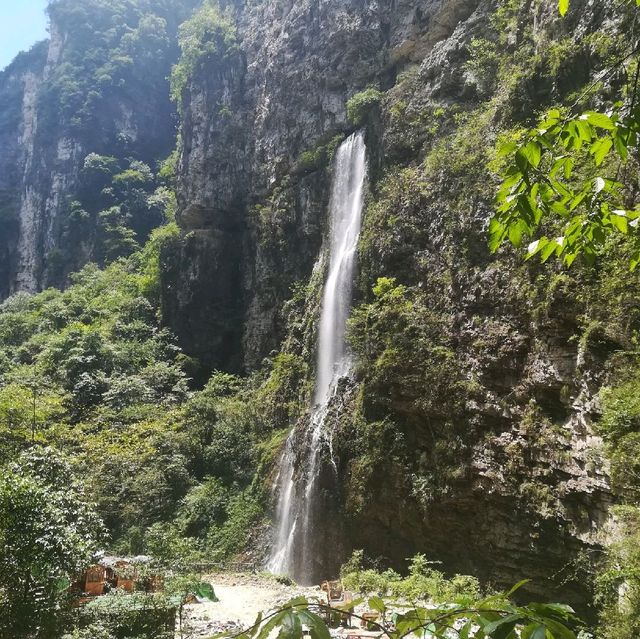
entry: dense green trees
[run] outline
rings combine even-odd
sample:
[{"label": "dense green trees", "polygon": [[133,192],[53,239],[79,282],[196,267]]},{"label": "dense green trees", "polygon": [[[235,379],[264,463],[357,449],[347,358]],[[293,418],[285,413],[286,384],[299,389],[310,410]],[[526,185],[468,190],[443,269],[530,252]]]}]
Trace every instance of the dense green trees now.
[{"label": "dense green trees", "polygon": [[211,0],[205,0],[198,10],[179,27],[179,42],[182,54],[178,62],[173,68],[171,76],[171,95],[181,108],[183,94],[191,77],[196,73],[203,63],[207,61],[217,60],[220,65],[237,50],[236,32],[234,22],[222,12],[218,5]]},{"label": "dense green trees", "polygon": [[[73,276],[73,283],[66,291],[49,290],[37,295],[18,294],[0,305],[0,462],[9,461],[35,444],[48,444],[70,454],[70,460],[107,526],[110,546],[126,553],[148,551],[160,524],[171,538],[177,559],[182,538],[197,538],[207,557],[222,561],[242,548],[252,527],[263,518],[264,487],[253,479],[260,454],[258,433],[264,433],[264,420],[258,418],[257,394],[264,377],[244,379],[221,373],[214,374],[202,390],[196,390],[186,372],[195,363],[181,353],[169,332],[160,326],[157,312],[160,245],[174,232],[171,225],[156,230],[146,248],[101,270],[92,264]],[[111,173],[114,163],[107,158],[92,157],[92,165]],[[274,385],[260,392],[266,401],[280,388]]]},{"label": "dense green trees", "polygon": [[75,198],[68,202],[63,231],[63,240],[70,242],[82,243],[95,234],[95,261],[102,264],[110,263],[120,257],[127,257],[140,249],[155,228],[172,222],[175,211],[175,196],[169,185],[172,175],[166,169],[156,176],[146,163],[129,158],[123,161],[113,157],[90,153],[84,161]]},{"label": "dense green trees", "polygon": [[[188,17],[190,10],[197,4],[196,0],[163,0],[157,3],[146,0],[117,0],[111,3],[100,0],[53,0],[48,7],[49,16],[58,28],[74,35],[66,41],[62,60],[48,80],[41,98],[44,114],[54,122],[56,118],[62,125],[83,136],[95,134],[90,130],[104,115],[104,100],[114,95],[135,96],[154,95],[158,86],[166,86],[167,71],[176,56],[175,34],[179,23]],[[168,90],[164,96],[168,110]]]},{"label": "dense green trees", "polygon": [[48,638],[56,635],[56,629],[63,620],[70,581],[87,565],[103,540],[103,526],[82,484],[74,475],[68,462],[52,449],[37,447],[20,455],[15,462],[7,463],[0,468],[0,610],[0,636],[9,638],[32,637]]}]

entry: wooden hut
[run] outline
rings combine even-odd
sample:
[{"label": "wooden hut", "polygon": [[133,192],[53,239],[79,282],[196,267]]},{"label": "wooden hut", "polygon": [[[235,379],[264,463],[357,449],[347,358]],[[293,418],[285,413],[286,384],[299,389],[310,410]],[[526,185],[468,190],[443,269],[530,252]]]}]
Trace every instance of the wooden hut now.
[{"label": "wooden hut", "polygon": [[74,584],[75,589],[91,597],[94,596],[99,596],[105,593],[106,573],[106,569],[104,566],[97,564],[87,569]]},{"label": "wooden hut", "polygon": [[75,582],[73,588],[87,597],[94,597],[103,595],[115,589],[121,590],[130,593],[137,589],[149,592],[156,592],[163,589],[163,580],[161,576],[151,574],[141,575],[140,567],[149,563],[150,557],[142,556],[129,558],[123,557],[103,556],[93,565],[88,568]]}]

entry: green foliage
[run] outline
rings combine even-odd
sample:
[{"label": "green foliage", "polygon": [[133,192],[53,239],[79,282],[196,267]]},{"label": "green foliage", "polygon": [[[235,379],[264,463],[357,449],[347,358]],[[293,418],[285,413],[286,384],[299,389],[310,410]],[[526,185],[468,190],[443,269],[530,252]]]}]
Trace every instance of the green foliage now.
[{"label": "green foliage", "polygon": [[114,206],[99,213],[98,219],[100,251],[106,264],[119,258],[129,256],[139,248],[136,238],[135,231],[127,226],[127,215],[120,206]]},{"label": "green foliage", "polygon": [[100,108],[114,92],[131,96],[160,94],[167,87],[166,74],[174,54],[170,34],[176,29],[175,22],[185,15],[191,2],[168,1],[161,3],[150,3],[146,0],[115,0],[111,3],[100,0],[53,0],[48,7],[48,13],[58,29],[65,37],[61,60],[47,80],[40,95],[41,111],[49,129],[54,130],[58,125],[78,133],[87,133],[101,118]]},{"label": "green foliage", "polygon": [[266,429],[280,429],[293,424],[301,415],[305,409],[305,401],[308,385],[304,382],[308,379],[309,368],[308,364],[301,356],[290,353],[279,353],[273,360],[270,374],[258,390],[256,399],[261,408],[261,421]]},{"label": "green foliage", "polygon": [[64,639],[88,639],[87,630],[95,631],[99,639],[169,639],[175,637],[176,614],[182,605],[182,598],[180,594],[173,595],[169,593],[147,593],[143,592],[125,593],[116,591],[104,596],[93,600],[84,606],[80,612],[80,627]]},{"label": "green foliage", "polygon": [[0,422],[0,454],[4,459],[24,448],[35,433],[35,440],[49,442],[75,452],[75,460],[116,539],[132,527],[148,525],[173,513],[190,483],[186,455],[190,448],[177,433],[177,404],[184,402],[189,394],[186,377],[177,360],[178,351],[168,333],[160,328],[153,308],[143,294],[144,278],[130,263],[118,262],[103,272],[90,265],[74,276],[75,283],[63,292],[50,290],[35,296],[13,298],[0,307],[0,352],[5,354],[3,378],[0,384],[0,402],[5,420]]},{"label": "green foliage", "polygon": [[115,639],[111,629],[106,626],[103,623],[97,622],[95,623],[91,623],[81,628],[75,628],[70,632],[63,635],[61,639]]},{"label": "green foliage", "polygon": [[634,369],[621,384],[611,387],[606,387],[601,391],[602,409],[602,417],[598,425],[599,430],[608,444],[611,458],[611,477],[614,490],[628,503],[640,503],[640,424],[640,375]]},{"label": "green foliage", "polygon": [[217,477],[207,477],[202,482],[191,489],[184,499],[179,514],[179,521],[186,535],[193,537],[201,536],[214,526],[219,526],[226,520],[230,497],[230,489]]},{"label": "green foliage", "polygon": [[186,406],[184,418],[191,446],[191,467],[196,477],[203,478],[211,473],[222,479],[228,484],[239,482],[245,485],[251,476],[251,469],[255,461],[253,443],[254,435],[251,428],[253,406],[244,399],[242,393],[243,382],[237,377],[223,373],[214,373],[203,390],[195,396]]},{"label": "green foliage", "polygon": [[434,569],[424,555],[418,554],[409,560],[409,575],[404,578],[392,569],[381,572],[372,568],[363,569],[364,556],[362,551],[354,551],[353,555],[341,569],[341,577],[346,588],[355,592],[367,595],[372,593],[382,596],[387,596],[410,601],[428,601],[436,603],[453,602],[464,605],[470,605],[481,596],[478,582],[474,577],[457,575],[448,580],[441,572]]},{"label": "green foliage", "polygon": [[[9,303],[0,310],[0,326],[30,326],[18,336],[13,328],[0,342],[0,347],[14,346],[8,372],[22,365],[28,365],[36,379],[44,376],[52,381],[53,387],[68,393],[68,406],[78,413],[103,402],[103,394],[111,382],[117,384],[120,376],[140,373],[140,385],[156,384],[156,393],[164,393],[167,384],[174,385],[179,382],[180,373],[152,367],[161,359],[170,365],[175,352],[167,333],[160,330],[150,304],[141,294],[141,278],[126,263],[119,263],[102,272],[90,265],[74,277],[76,284],[64,292],[51,290],[29,299],[27,304],[19,308]],[[158,396],[148,396],[146,402],[156,401]]]},{"label": "green foliage", "polygon": [[[579,255],[590,265],[618,233],[629,238],[624,249],[630,251],[629,261],[632,271],[640,261],[640,251],[635,233],[640,211],[634,202],[634,192],[638,189],[632,174],[638,170],[634,153],[640,128],[640,113],[637,100],[637,74],[633,72],[634,64],[628,64],[630,94],[625,101],[616,102],[606,113],[592,110],[576,115],[570,112],[598,85],[592,82],[578,97],[569,111],[553,109],[532,129],[501,147],[500,153],[510,159],[501,172],[502,183],[497,195],[497,210],[489,223],[490,248],[494,252],[507,239],[518,248],[528,239],[527,260],[537,254],[544,263],[552,256],[559,258],[569,267]],[[559,73],[575,46],[570,39],[553,43],[548,57],[551,73]],[[594,35],[583,40],[583,45],[600,49],[595,53],[607,61],[606,45],[602,48],[603,39]],[[633,58],[637,51],[633,51],[611,63],[607,73]],[[559,0],[559,12],[563,17],[569,9],[569,0]]]},{"label": "green foliage", "polygon": [[[162,226],[167,227],[157,233],[152,244],[146,252],[145,258],[154,261],[157,271],[157,258],[150,253],[157,251],[168,235],[178,233],[173,221],[176,206],[175,193],[165,185],[168,175],[154,175],[150,167],[143,162],[130,158],[126,160],[126,168],[122,168],[123,162],[115,158],[91,153],[85,159],[75,200],[70,201],[62,233],[64,242],[84,242],[87,234],[93,233],[93,222],[96,226],[95,249],[96,261],[106,265],[121,257],[127,257],[140,250],[155,229]],[[149,295],[158,295],[158,274],[149,268]],[[69,265],[63,263],[60,268],[63,272],[69,269]]]},{"label": "green foliage", "polygon": [[621,367],[612,385],[601,390],[602,416],[597,427],[605,441],[611,464],[610,472],[612,488],[621,504],[612,509],[612,540],[606,551],[602,564],[596,576],[596,598],[601,608],[599,635],[603,639],[633,639],[640,631],[640,496],[640,377],[634,357],[629,365]]},{"label": "green foliage", "polygon": [[28,379],[28,369],[21,367],[7,376],[7,383],[0,388],[0,463],[14,459],[28,444],[31,440],[43,441],[42,431],[62,419],[65,413],[65,396],[53,388],[48,388],[45,379],[36,377]]},{"label": "green foliage", "polygon": [[148,167],[145,166],[146,171],[130,168],[118,174],[113,177],[113,183],[121,188],[126,189],[135,188],[135,186],[147,184],[153,177]]},{"label": "green foliage", "polygon": [[[120,164],[116,158],[109,156],[102,156],[95,153],[91,153],[85,157],[82,171],[86,174],[92,174],[96,180],[101,177],[104,181],[103,186],[109,183],[113,175],[117,173]],[[94,186],[97,184],[94,181]]]},{"label": "green foliage", "polygon": [[227,508],[227,517],[223,524],[211,526],[208,536],[209,556],[216,561],[226,561],[241,553],[244,549],[248,548],[251,542],[257,542],[257,534],[264,515],[264,505],[261,500],[248,491],[236,494],[229,502]]},{"label": "green foliage", "polygon": [[355,126],[361,126],[364,122],[370,112],[379,105],[382,99],[383,95],[381,91],[375,87],[371,86],[353,95],[347,102],[346,106],[347,114],[347,118],[350,123]]},{"label": "green foliage", "polygon": [[[263,517],[264,503],[260,489],[251,489],[259,457],[267,458],[258,442],[278,411],[288,421],[301,406],[278,401],[278,394],[294,393],[307,371],[301,359],[278,357],[268,378],[243,378],[216,372],[202,390],[194,393],[182,368],[185,359],[157,318],[161,248],[176,235],[177,227],[171,223],[155,231],[144,250],[101,270],[91,264],[75,275],[67,291],[49,290],[37,295],[17,295],[0,305],[0,460],[11,460],[34,441],[51,444],[69,453],[110,532],[114,550],[124,554],[150,552],[179,565],[202,559],[197,547],[224,562],[243,551]],[[116,168],[110,160],[95,156],[87,162],[93,167],[108,167],[107,180]]]},{"label": "green foliage", "polygon": [[202,558],[202,554],[192,540],[182,535],[180,529],[174,524],[162,522],[158,522],[145,529],[143,547],[145,553],[149,554],[153,559],[152,571],[165,571],[169,574],[184,575],[190,564]]},{"label": "green foliage", "polygon": [[171,75],[171,97],[181,106],[183,93],[192,77],[196,73],[203,62],[215,60],[221,62],[230,58],[236,50],[237,46],[236,31],[234,23],[229,17],[225,16],[213,0],[206,0],[204,4],[185,22],[181,25],[179,33],[179,42],[182,54],[177,64],[173,67]]},{"label": "green foliage", "polygon": [[179,159],[179,152],[180,138],[178,138],[178,147],[164,160],[160,164],[158,172],[158,176],[163,180],[165,184],[172,188],[174,187],[177,174]]},{"label": "green foliage", "polygon": [[491,122],[495,115],[494,105],[480,106],[477,110],[455,114],[455,120],[458,125],[453,134],[441,138],[435,143],[424,161],[425,168],[431,174],[443,173],[448,176],[458,179],[465,184],[486,179],[486,164],[492,160],[492,151],[487,142],[487,137],[492,135]]},{"label": "green foliage", "polygon": [[336,150],[344,138],[342,135],[336,135],[325,144],[319,143],[311,150],[303,152],[297,161],[294,170],[298,173],[309,173],[326,167],[332,160]]},{"label": "green foliage", "polygon": [[87,497],[86,492],[73,474],[69,465],[60,455],[48,448],[35,448],[20,455],[14,463],[6,464],[0,471],[0,603],[3,613],[0,619],[0,635],[15,637],[50,637],[59,624],[66,598],[65,587],[90,561],[104,532],[102,525]]},{"label": "green foliage", "polygon": [[637,506],[615,507],[613,511],[615,524],[617,529],[615,539],[607,550],[604,566],[597,575],[596,584],[597,600],[601,607],[601,613],[598,637],[602,639],[634,639],[640,632],[640,510]]},{"label": "green foliage", "polygon": [[161,290],[161,275],[162,271],[161,256],[165,247],[169,246],[180,234],[180,230],[175,221],[169,221],[168,223],[153,230],[150,235],[149,239],[143,248],[141,255],[141,263],[142,279],[141,286],[144,296],[158,304],[160,300]]},{"label": "green foliage", "polygon": [[[616,176],[607,175],[607,159],[613,152],[625,163],[629,158],[629,148],[635,147],[640,124],[640,109],[624,116],[617,111],[607,114],[591,111],[574,118],[564,117],[558,109],[549,111],[544,119],[520,141],[505,144],[500,152],[514,158],[506,171],[497,199],[498,209],[490,224],[490,247],[494,252],[506,238],[516,246],[521,246],[523,239],[533,237],[544,223],[553,220],[555,237],[541,236],[527,246],[527,259],[538,254],[543,262],[553,255],[561,258],[568,267],[580,254],[591,265],[613,232],[628,235],[634,231],[640,212],[626,204],[623,185]],[[634,248],[630,263],[632,270],[640,261],[640,249]],[[581,174],[576,177],[573,170],[580,166]]]},{"label": "green foliage", "polygon": [[498,77],[498,72],[501,61],[501,57],[498,51],[498,43],[487,39],[473,38],[470,44],[470,59],[466,66],[475,76],[479,84],[483,94],[488,94],[495,90]]},{"label": "green foliage", "polygon": [[155,523],[170,521],[175,514],[177,507],[193,480],[189,473],[188,443],[178,430],[176,415],[169,413],[165,420],[157,417],[131,423],[126,428],[118,427],[119,418],[113,419],[110,425],[96,433],[91,433],[91,424],[83,429],[87,436],[75,444],[78,450],[77,459],[78,466],[86,468],[86,480],[98,503],[99,509],[121,552],[137,554],[144,551],[140,544],[140,532]]},{"label": "green foliage", "polygon": [[636,432],[640,432],[640,376],[636,374],[622,385],[612,388],[605,388],[602,392],[602,418],[598,426],[608,438],[617,444],[625,437]]}]

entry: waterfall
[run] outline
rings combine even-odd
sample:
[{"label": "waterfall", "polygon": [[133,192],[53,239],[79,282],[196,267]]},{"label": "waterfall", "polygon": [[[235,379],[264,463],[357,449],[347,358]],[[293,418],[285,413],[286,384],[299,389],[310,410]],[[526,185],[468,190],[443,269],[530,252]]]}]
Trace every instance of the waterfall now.
[{"label": "waterfall", "polygon": [[278,496],[276,515],[276,533],[272,553],[266,569],[276,574],[287,574],[301,583],[310,582],[312,573],[310,566],[313,561],[309,543],[314,527],[312,506],[317,489],[320,455],[325,447],[330,447],[330,436],[325,426],[325,417],[338,380],[348,374],[351,363],[345,341],[346,326],[351,304],[357,245],[360,231],[366,170],[366,151],[363,132],[354,134],[342,143],[336,152],[330,204],[330,231],[328,275],[324,286],[318,330],[317,363],[314,401],[307,429],[301,436],[294,430],[290,433],[281,460],[275,484]]}]

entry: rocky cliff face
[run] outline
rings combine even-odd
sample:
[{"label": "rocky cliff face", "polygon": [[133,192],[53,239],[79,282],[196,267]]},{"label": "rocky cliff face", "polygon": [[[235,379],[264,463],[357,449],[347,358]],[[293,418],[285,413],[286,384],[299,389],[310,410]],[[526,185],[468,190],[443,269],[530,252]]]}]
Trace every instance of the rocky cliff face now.
[{"label": "rocky cliff face", "polygon": [[23,195],[23,176],[33,159],[33,136],[37,121],[36,101],[37,97],[37,88],[42,79],[46,58],[46,44],[37,45],[29,54],[21,54],[3,73],[0,80],[2,123],[0,127],[2,148],[0,175],[2,200],[0,214],[0,297],[5,298],[11,289],[10,282],[13,278],[13,265],[18,261],[18,243],[21,236],[20,224]]},{"label": "rocky cliff face", "polygon": [[[188,87],[182,131],[184,145],[179,183],[180,223],[186,236],[182,245],[172,247],[173,276],[167,278],[167,318],[187,347],[213,367],[252,368],[282,341],[285,329],[279,311],[294,285],[309,278],[322,242],[330,178],[327,158],[305,162],[305,154],[316,153],[352,127],[346,119],[346,99],[370,83],[391,84],[398,69],[450,34],[457,22],[471,13],[476,3],[462,2],[339,2],[308,0],[301,2],[265,2],[233,6],[241,51],[223,64],[205,62]],[[212,254],[224,255],[218,271],[204,265]],[[223,290],[212,282],[225,282]]]},{"label": "rocky cliff face", "polygon": [[[325,512],[340,513],[328,538],[343,530],[329,557],[318,534],[318,561],[324,571],[336,567],[351,548],[360,546],[396,565],[417,550],[444,561],[447,570],[470,572],[503,585],[531,575],[538,595],[559,588],[576,603],[588,600],[588,587],[574,568],[600,544],[610,496],[600,442],[591,429],[609,355],[629,342],[630,327],[592,331],[605,309],[589,290],[602,290],[605,279],[576,267],[572,276],[523,267],[509,252],[496,258],[488,254],[484,229],[491,210],[494,177],[485,169],[498,134],[532,120],[539,109],[566,100],[602,67],[625,28],[626,13],[599,2],[580,3],[563,23],[550,7],[530,2],[395,1],[275,0],[232,7],[238,32],[239,49],[224,64],[204,62],[186,90],[179,197],[182,238],[166,251],[165,316],[190,351],[210,367],[251,370],[285,339],[284,348],[313,362],[313,337],[303,331],[318,306],[308,299],[307,319],[293,320],[281,309],[298,284],[310,281],[324,238],[331,169],[327,149],[351,128],[344,105],[351,96],[373,83],[383,95],[357,126],[366,126],[370,160],[370,195],[361,245],[361,300],[369,325],[352,324],[352,339],[359,364],[354,382],[335,418],[338,483],[327,462]],[[370,294],[379,277],[390,278],[390,293]]]},{"label": "rocky cliff face", "polygon": [[115,158],[123,164],[132,159],[145,162],[154,167],[174,149],[177,116],[170,100],[167,77],[177,57],[176,28],[193,4],[187,1],[167,4],[155,13],[144,6],[129,2],[125,14],[116,17],[98,3],[78,3],[73,0],[65,0],[51,5],[50,40],[36,46],[29,54],[23,54],[3,72],[0,90],[4,106],[0,134],[5,143],[0,154],[4,194],[2,222],[6,230],[0,241],[0,298],[17,291],[36,291],[51,285],[64,285],[68,275],[89,261],[103,261],[95,246],[99,210],[91,210],[91,199],[99,198],[99,193],[91,193],[80,203],[88,210],[83,218],[74,217],[73,202],[81,200],[81,174],[86,156],[92,153]]}]

